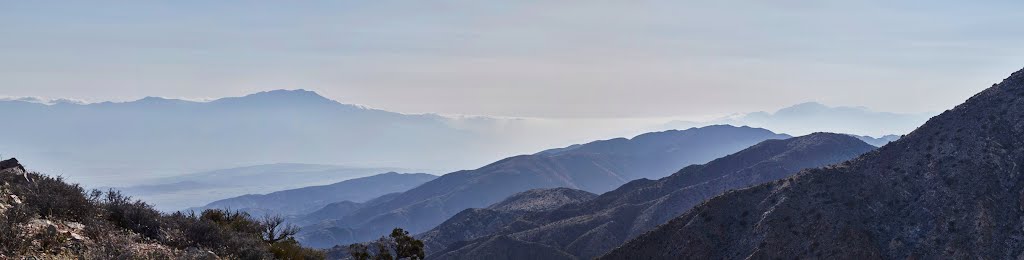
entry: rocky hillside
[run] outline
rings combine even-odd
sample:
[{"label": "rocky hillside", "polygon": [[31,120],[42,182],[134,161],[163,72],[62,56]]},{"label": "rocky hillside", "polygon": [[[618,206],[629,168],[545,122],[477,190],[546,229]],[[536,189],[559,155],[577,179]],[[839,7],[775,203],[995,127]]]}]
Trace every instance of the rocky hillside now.
[{"label": "rocky hillside", "polygon": [[[545,245],[540,251],[556,251],[560,253],[542,257],[552,259],[559,259],[566,255],[584,259],[599,256],[631,238],[655,228],[703,201],[732,189],[743,188],[786,177],[806,168],[817,167],[842,162],[874,149],[874,147],[847,135],[823,133],[782,140],[768,140],[736,153],[710,162],[706,164],[689,166],[668,177],[657,180],[637,180],[585,203],[568,205],[560,208],[526,215],[500,229],[490,237],[462,243],[450,244],[446,250],[434,253],[433,257],[439,259],[471,259],[481,257],[472,252],[487,252],[511,245],[503,245],[496,241],[513,241],[520,246],[535,245]],[[435,243],[428,238],[424,238],[427,244]]]},{"label": "rocky hillside", "polygon": [[481,209],[467,209],[457,214],[434,229],[417,236],[424,241],[427,252],[438,251],[455,242],[471,240],[498,232],[502,228],[511,223],[519,217],[528,213],[549,210],[568,205],[582,203],[594,199],[597,195],[583,191],[564,188],[556,188],[552,189],[536,189],[516,194],[487,208]]},{"label": "rocky hillside", "polygon": [[502,201],[488,207],[488,209],[499,211],[512,212],[532,212],[548,210],[560,207],[568,204],[572,204],[587,201],[598,195],[584,191],[565,188],[554,188],[552,189],[536,189],[523,192],[513,195]]},{"label": "rocky hillside", "polygon": [[628,243],[607,255],[606,259],[706,259],[827,258],[879,259],[1013,259],[1024,257],[1024,196],[1024,71],[1018,71],[1002,82],[974,96],[964,103],[933,118],[912,133],[878,150],[839,166],[805,171],[791,178],[727,194],[708,201],[667,224]]},{"label": "rocky hillside", "polygon": [[370,207],[365,207],[337,221],[306,227],[300,238],[303,244],[318,247],[328,247],[375,239],[397,227],[402,227],[412,233],[427,231],[465,209],[486,207],[517,193],[531,189],[565,187],[597,193],[611,190],[631,180],[643,178],[660,178],[687,165],[706,162],[768,139],[780,139],[789,137],[762,129],[730,126],[711,126],[680,131],[670,131],[644,134],[630,139],[620,138],[508,158],[477,169],[450,173],[401,194],[393,200]]},{"label": "rocky hillside", "polygon": [[257,220],[244,213],[210,210],[197,214],[162,214],[146,203],[122,195],[115,191],[102,192],[97,190],[87,192],[77,184],[65,183],[63,179],[26,171],[14,158],[0,162],[0,248],[0,259],[323,259],[325,255],[320,251],[303,248],[293,239],[295,228],[284,225],[279,219],[267,218]]},{"label": "rocky hillside", "polygon": [[406,191],[436,178],[437,176],[422,173],[414,174],[403,174],[391,172],[367,177],[353,179],[327,185],[307,187],[264,194],[253,194],[216,201],[194,210],[212,209],[231,209],[244,211],[256,216],[270,215],[297,216],[308,214],[318,210],[331,203],[346,201],[355,202],[363,202],[387,194]]}]

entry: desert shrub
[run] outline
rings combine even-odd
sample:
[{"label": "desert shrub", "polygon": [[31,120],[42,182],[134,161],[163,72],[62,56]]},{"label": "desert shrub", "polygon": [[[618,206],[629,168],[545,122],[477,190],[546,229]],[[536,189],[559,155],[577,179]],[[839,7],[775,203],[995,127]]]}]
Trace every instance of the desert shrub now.
[{"label": "desert shrub", "polygon": [[[51,227],[29,235],[24,225],[36,216],[48,219],[78,222],[85,226],[84,232],[94,243],[79,251],[83,259],[203,259],[210,258],[237,259],[324,259],[323,251],[304,248],[295,241],[293,236],[299,229],[285,224],[282,218],[271,217],[258,220],[243,212],[235,212],[224,210],[207,210],[199,214],[187,213],[162,214],[147,203],[132,198],[114,190],[103,192],[94,190],[88,193],[79,185],[65,183],[62,177],[50,177],[34,173],[22,174],[0,174],[0,183],[9,183],[11,193],[22,199],[24,203],[5,210],[0,217],[0,256],[22,256],[30,251],[40,249],[55,252],[67,247],[70,242],[68,235]],[[159,244],[140,248],[140,243]]]},{"label": "desert shrub", "polygon": [[61,248],[70,238],[68,234],[61,232],[59,232],[55,226],[50,225],[34,235],[32,239],[38,243],[40,248],[45,251],[52,252],[58,252]]},{"label": "desert shrub", "polygon": [[91,217],[96,212],[92,201],[87,198],[83,188],[77,184],[71,184],[65,183],[63,177],[51,177],[33,173],[27,175],[31,181],[27,183],[19,178],[13,178],[20,181],[20,185],[14,185],[14,192],[23,197],[24,202],[43,218],[50,219],[58,219],[78,222]]},{"label": "desert shrub", "polygon": [[259,223],[261,230],[261,237],[265,242],[273,244],[285,240],[293,238],[300,230],[298,227],[293,225],[284,223],[284,218],[280,216],[264,216],[262,220]]},{"label": "desert shrub", "polygon": [[[240,259],[269,259],[274,257],[271,253],[271,247],[274,243],[265,242],[262,238],[262,234],[266,229],[260,221],[255,220],[246,213],[215,209],[208,209],[197,215],[193,212],[187,214],[179,212],[166,216],[164,222],[169,232],[165,232],[165,243],[181,248],[195,247],[200,248],[207,248],[214,251],[217,255]],[[292,253],[294,249],[284,250]]]},{"label": "desert shrub", "polygon": [[300,244],[293,239],[288,239],[271,244],[270,250],[276,259],[287,259],[304,260],[323,259],[327,258],[324,251],[302,247]]},{"label": "desert shrub", "polygon": [[244,259],[273,259],[273,256],[269,250],[269,246],[258,239],[252,239],[248,237],[232,236],[228,238],[229,251],[228,249],[225,253],[231,258]]},{"label": "desert shrub", "polygon": [[239,233],[239,235],[253,236],[258,237],[262,234],[263,228],[260,222],[255,220],[247,213],[239,211],[232,211],[216,209],[208,209],[202,213],[201,218],[207,220],[212,221],[228,231]]},{"label": "desert shrub", "polygon": [[133,201],[131,197],[124,195],[118,191],[114,190],[109,190],[100,205],[104,212],[105,218],[117,226],[139,234],[148,238],[158,239],[161,233],[161,229],[160,222],[161,214],[151,206],[139,200]]},{"label": "desert shrub", "polygon": [[211,244],[220,237],[217,227],[211,222],[199,222],[197,217],[192,211],[188,214],[180,212],[175,212],[162,218],[161,225],[164,229],[162,240],[164,243],[177,248],[183,248],[196,247],[201,244],[206,245]]},{"label": "desert shrub", "polygon": [[6,209],[0,217],[0,246],[0,255],[18,255],[23,253],[27,248],[31,241],[24,227],[35,214],[32,209],[22,204],[15,204],[10,208]]},{"label": "desert shrub", "polygon": [[84,254],[84,259],[171,259],[170,257],[156,258],[145,258],[149,255],[141,255],[132,249],[132,245],[136,243],[136,241],[131,234],[126,233],[122,231],[111,231],[95,238],[95,244],[87,249]]}]

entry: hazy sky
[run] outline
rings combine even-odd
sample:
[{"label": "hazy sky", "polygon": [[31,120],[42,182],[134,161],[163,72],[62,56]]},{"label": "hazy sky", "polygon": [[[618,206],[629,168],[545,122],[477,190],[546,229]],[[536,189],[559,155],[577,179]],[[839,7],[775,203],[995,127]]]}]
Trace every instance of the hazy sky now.
[{"label": "hazy sky", "polygon": [[638,117],[685,116],[766,110],[806,101],[817,101],[834,105],[861,105],[884,111],[905,112],[942,111],[1024,66],[1024,1],[773,1],[751,0],[720,1],[371,1],[0,1],[0,96],[69,97],[90,100],[130,100],[148,96],[199,98],[234,96],[269,89],[306,88],[340,101],[401,112],[548,117]]}]

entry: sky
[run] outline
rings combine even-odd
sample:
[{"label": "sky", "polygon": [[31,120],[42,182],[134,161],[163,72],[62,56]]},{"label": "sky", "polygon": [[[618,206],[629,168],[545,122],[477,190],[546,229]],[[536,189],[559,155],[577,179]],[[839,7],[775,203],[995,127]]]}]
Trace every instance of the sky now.
[{"label": "sky", "polygon": [[200,99],[235,96],[272,89],[310,89],[338,101],[400,112],[559,118],[694,116],[770,110],[811,100],[831,105],[864,106],[880,111],[916,113],[946,110],[1024,66],[1024,1],[795,1],[730,0],[726,1],[381,1],[21,1],[0,1],[0,96],[66,97],[91,101],[132,100],[148,96]]}]

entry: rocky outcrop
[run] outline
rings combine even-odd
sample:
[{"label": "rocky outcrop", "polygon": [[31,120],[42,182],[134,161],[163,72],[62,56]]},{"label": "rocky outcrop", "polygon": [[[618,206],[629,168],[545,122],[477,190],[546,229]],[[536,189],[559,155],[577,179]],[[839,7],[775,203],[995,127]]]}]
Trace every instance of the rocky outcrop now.
[{"label": "rocky outcrop", "polygon": [[26,172],[25,168],[22,166],[16,158],[11,158],[6,160],[0,161],[0,171],[7,170],[16,170],[22,172]]}]

